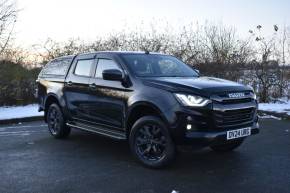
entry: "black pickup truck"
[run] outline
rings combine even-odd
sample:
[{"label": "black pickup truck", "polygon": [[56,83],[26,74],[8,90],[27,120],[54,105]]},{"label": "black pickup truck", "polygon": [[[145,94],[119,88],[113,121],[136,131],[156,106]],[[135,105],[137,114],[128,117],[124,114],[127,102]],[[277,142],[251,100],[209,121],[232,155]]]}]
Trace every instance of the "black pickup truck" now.
[{"label": "black pickup truck", "polygon": [[221,79],[209,77],[201,77],[198,71],[172,56],[163,54],[144,52],[95,52],[97,53],[82,54],[57,58],[49,62],[40,73],[37,81],[38,85],[37,94],[39,102],[39,111],[45,111],[45,120],[48,124],[49,132],[56,138],[64,138],[69,136],[71,127],[95,133],[120,140],[128,140],[132,152],[137,159],[146,166],[153,168],[165,166],[173,160],[177,145],[190,145],[196,147],[204,147],[208,146],[215,151],[223,152],[233,150],[242,144],[246,137],[259,132],[256,96],[251,88],[237,83]]}]

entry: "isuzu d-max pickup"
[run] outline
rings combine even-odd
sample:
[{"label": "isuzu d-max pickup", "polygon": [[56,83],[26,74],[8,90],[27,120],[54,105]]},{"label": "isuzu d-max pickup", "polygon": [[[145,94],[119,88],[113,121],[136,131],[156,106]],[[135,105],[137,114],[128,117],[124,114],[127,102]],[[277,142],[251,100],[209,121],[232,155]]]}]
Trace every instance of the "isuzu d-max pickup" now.
[{"label": "isuzu d-max pickup", "polygon": [[43,68],[37,80],[38,85],[37,94],[39,102],[39,111],[44,111],[46,121],[51,135],[57,138],[66,138],[70,133],[72,127],[120,140],[127,140],[134,156],[147,167],[156,168],[169,164],[175,156],[176,145],[187,145],[197,147],[204,147],[209,146],[212,150],[220,152],[230,151],[240,146],[246,138],[259,132],[256,95],[250,87],[234,82],[217,78],[201,76],[198,71],[173,56],[155,53],[143,52],[119,52],[107,51],[60,57],[51,61]]}]

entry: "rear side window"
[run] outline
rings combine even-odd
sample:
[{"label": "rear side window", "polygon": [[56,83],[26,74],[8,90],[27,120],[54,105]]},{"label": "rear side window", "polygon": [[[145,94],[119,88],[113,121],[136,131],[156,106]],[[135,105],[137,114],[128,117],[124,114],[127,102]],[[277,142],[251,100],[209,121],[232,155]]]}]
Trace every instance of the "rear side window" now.
[{"label": "rear side window", "polygon": [[74,74],[82,76],[90,76],[90,72],[94,61],[93,59],[87,59],[85,60],[78,60],[75,68]]},{"label": "rear side window", "polygon": [[98,62],[96,71],[95,76],[97,78],[102,78],[102,72],[105,70],[112,69],[116,69],[121,70],[121,69],[118,65],[117,63],[110,59],[99,59]]},{"label": "rear side window", "polygon": [[68,58],[64,59],[57,59],[50,62],[46,65],[42,71],[42,75],[52,75],[61,76],[65,76],[71,63],[72,59],[71,58]]}]

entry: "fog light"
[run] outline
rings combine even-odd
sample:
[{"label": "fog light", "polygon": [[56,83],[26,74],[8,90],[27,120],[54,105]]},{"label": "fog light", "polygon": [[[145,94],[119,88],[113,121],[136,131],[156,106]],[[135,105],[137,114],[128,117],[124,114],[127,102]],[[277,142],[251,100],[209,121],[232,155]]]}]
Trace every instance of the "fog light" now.
[{"label": "fog light", "polygon": [[192,129],[192,125],[191,124],[187,124],[186,128],[188,129],[186,130],[191,130]]},{"label": "fog light", "polygon": [[187,116],[187,121],[192,121],[192,117],[191,116]]}]

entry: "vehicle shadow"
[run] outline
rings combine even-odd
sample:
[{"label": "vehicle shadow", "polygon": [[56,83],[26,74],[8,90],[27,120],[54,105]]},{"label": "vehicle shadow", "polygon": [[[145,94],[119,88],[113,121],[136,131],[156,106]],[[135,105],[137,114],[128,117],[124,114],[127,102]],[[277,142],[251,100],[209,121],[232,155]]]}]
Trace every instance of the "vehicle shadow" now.
[{"label": "vehicle shadow", "polygon": [[[247,152],[242,148],[237,149],[236,151],[225,153],[217,153],[212,151],[208,148],[204,148],[199,150],[183,149],[178,148],[177,157],[175,161],[170,166],[164,169],[171,171],[174,171],[178,170],[187,173],[195,172],[199,171],[203,173],[206,172],[210,174],[216,171],[216,169],[225,171],[225,168],[233,169],[237,168],[246,167],[247,163],[245,160],[247,160]],[[80,154],[86,153],[92,156],[96,156],[96,159],[100,158],[109,160],[108,162],[112,161],[116,161],[129,164],[135,167],[139,167],[144,168],[135,160],[130,151],[127,141],[119,141],[93,134],[81,131],[76,131],[70,136],[69,141],[76,146]]]},{"label": "vehicle shadow", "polygon": [[[47,136],[37,142],[51,149],[47,150],[54,155],[48,158],[48,164],[54,166],[50,169],[61,173],[65,172],[69,173],[66,178],[61,178],[60,181],[70,182],[80,177],[85,182],[83,186],[96,186],[100,190],[106,190],[109,192],[121,192],[119,191],[111,191],[118,187],[126,188],[132,192],[137,192],[140,190],[148,190],[148,192],[169,192],[176,188],[182,192],[189,192],[183,190],[188,190],[193,189],[197,192],[202,192],[206,189],[216,192],[227,192],[227,188],[237,186],[240,188],[240,192],[246,192],[243,185],[247,183],[249,179],[253,180],[256,164],[255,166],[253,151],[248,152],[247,147],[251,143],[246,143],[240,148],[233,152],[220,154],[212,151],[208,148],[193,151],[191,150],[183,150],[178,152],[176,160],[168,167],[161,169],[150,169],[141,165],[133,156],[126,141],[117,141],[94,134],[77,130],[73,130],[69,138],[65,140],[56,140],[52,139]],[[111,187],[106,185],[107,180],[116,183]],[[58,170],[55,169],[55,165],[60,165]],[[64,167],[60,164],[66,163]],[[100,182],[96,184],[94,180]]]}]

